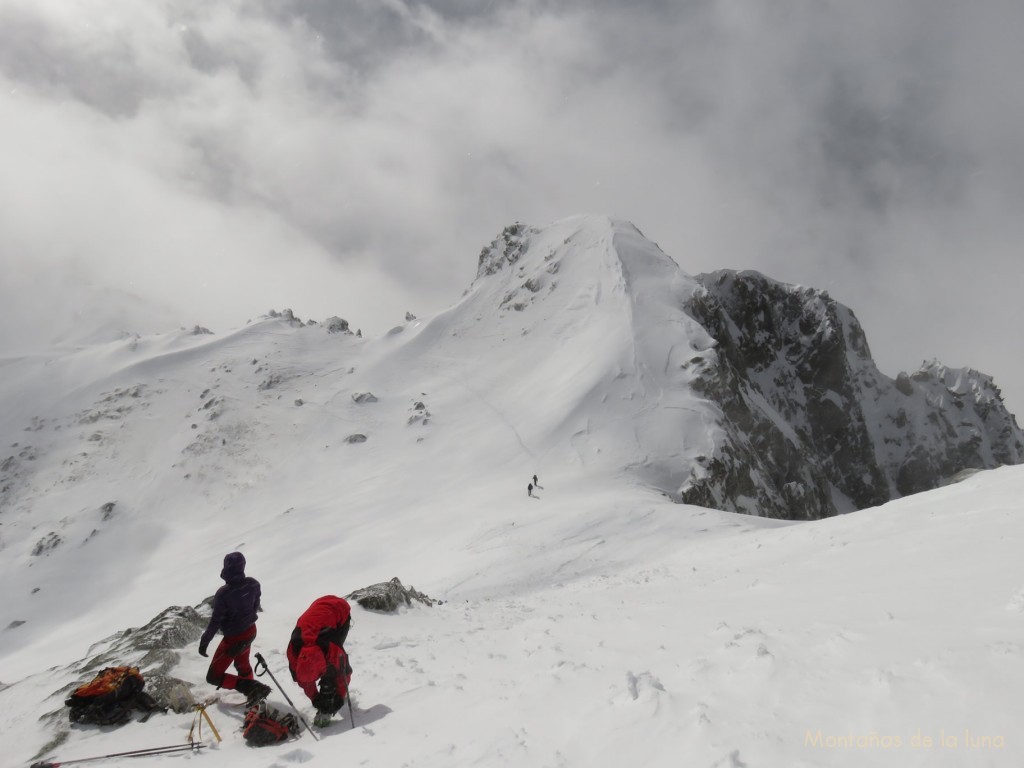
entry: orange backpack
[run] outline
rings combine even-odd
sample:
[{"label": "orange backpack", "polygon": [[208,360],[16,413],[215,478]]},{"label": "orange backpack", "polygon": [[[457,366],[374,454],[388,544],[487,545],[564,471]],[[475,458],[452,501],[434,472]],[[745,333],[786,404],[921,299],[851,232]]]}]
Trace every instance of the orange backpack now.
[{"label": "orange backpack", "polygon": [[70,722],[101,725],[118,724],[128,721],[133,707],[151,711],[159,708],[151,697],[142,691],[145,683],[138,668],[123,666],[105,668],[90,681],[76,688],[65,703],[70,709],[69,714]]}]

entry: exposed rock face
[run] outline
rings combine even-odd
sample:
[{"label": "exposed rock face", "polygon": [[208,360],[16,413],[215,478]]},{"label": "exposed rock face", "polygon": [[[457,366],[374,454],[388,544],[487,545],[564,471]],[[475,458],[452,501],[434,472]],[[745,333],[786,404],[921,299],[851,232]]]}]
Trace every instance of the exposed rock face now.
[{"label": "exposed rock face", "polygon": [[291,309],[285,309],[279,312],[273,309],[268,312],[267,317],[280,319],[292,326],[299,327],[303,326],[303,322],[300,318],[296,317]]},{"label": "exposed rock face", "polygon": [[103,668],[115,666],[136,666],[145,678],[144,692],[153,698],[157,706],[180,714],[194,710],[196,702],[189,683],[168,674],[180,661],[179,650],[196,642],[207,624],[211,609],[212,597],[197,608],[176,606],[168,607],[144,626],[122,630],[92,646],[88,657],[61,670],[59,675],[66,683],[49,696],[55,708],[39,719],[53,729],[54,736],[37,754],[42,755],[67,741],[70,725],[65,701],[78,685],[89,682]]},{"label": "exposed rock face", "polygon": [[333,316],[326,319],[323,324],[328,333],[336,333],[351,334],[348,321],[336,316]]},{"label": "exposed rock face", "polygon": [[1024,435],[1007,409],[990,377],[969,369],[952,370],[932,361],[911,376],[901,373],[895,381],[880,373],[872,360],[866,338],[853,313],[823,292],[779,283],[754,272],[721,271],[696,277],[706,289],[691,300],[687,309],[717,341],[717,354],[711,363],[705,358],[694,387],[721,408],[728,441],[708,460],[707,475],[679,490],[681,499],[688,503],[786,518],[814,519],[883,503],[895,497],[935,488],[963,470],[1019,463],[1024,459]]},{"label": "exposed rock face", "polygon": [[163,707],[169,707],[178,712],[189,711],[194,703],[189,684],[168,674],[180,661],[180,650],[198,641],[208,622],[210,606],[208,601],[200,607],[203,612],[191,607],[173,606],[166,609],[142,627],[123,630],[97,644],[91,651],[93,655],[80,665],[79,672],[88,677],[106,667],[129,664],[139,667],[146,681],[145,690]]},{"label": "exposed rock face", "polygon": [[355,591],[346,596],[346,599],[355,601],[365,609],[386,612],[394,612],[403,606],[411,606],[415,601],[430,606],[441,603],[412,588],[403,586],[399,579],[396,577],[387,582],[375,584]]},{"label": "exposed rock face", "polygon": [[479,256],[477,277],[495,274],[508,266],[515,264],[523,254],[527,247],[530,228],[518,222],[506,227],[498,238],[482,250]]}]

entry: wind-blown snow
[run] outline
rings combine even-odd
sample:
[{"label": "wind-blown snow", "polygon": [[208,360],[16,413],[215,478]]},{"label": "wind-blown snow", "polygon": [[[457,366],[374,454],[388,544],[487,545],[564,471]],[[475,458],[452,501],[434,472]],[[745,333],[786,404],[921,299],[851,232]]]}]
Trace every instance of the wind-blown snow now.
[{"label": "wind-blown snow", "polygon": [[[1011,766],[1023,758],[1015,695],[1024,680],[1024,562],[1020,557],[1024,467],[979,472],[955,485],[838,518],[796,525],[672,503],[640,482],[644,474],[670,471],[637,451],[661,448],[660,436],[685,434],[682,452],[696,457],[716,440],[709,407],[677,385],[686,370],[672,361],[698,356],[711,341],[678,307],[693,286],[624,224],[572,218],[535,234],[527,255],[498,265],[522,278],[512,295],[483,272],[456,308],[373,340],[270,317],[225,334],[160,334],[1,363],[2,492],[0,500],[0,745],[9,765],[28,765],[54,734],[39,718],[61,707],[58,691],[77,680],[73,668],[102,638],[148,621],[169,605],[195,605],[216,590],[222,555],[241,549],[265,594],[256,647],[308,719],[312,708],[288,677],[283,650],[297,615],[320,594],[342,594],[396,576],[444,604],[384,616],[356,608],[350,639],[356,728],[344,719],[312,738],[254,751],[240,735],[241,707],[221,702],[210,711],[225,740],[200,755],[148,758],[148,764],[240,766],[318,762],[325,765],[712,766]],[[77,728],[48,758],[63,760],[186,741],[191,715],[166,714],[116,729]],[[192,647],[174,671],[204,695],[206,662]],[[551,315],[536,295],[572,290],[571,310]],[[681,326],[634,349],[634,326]],[[526,483],[539,475],[538,499],[527,497]]]}]

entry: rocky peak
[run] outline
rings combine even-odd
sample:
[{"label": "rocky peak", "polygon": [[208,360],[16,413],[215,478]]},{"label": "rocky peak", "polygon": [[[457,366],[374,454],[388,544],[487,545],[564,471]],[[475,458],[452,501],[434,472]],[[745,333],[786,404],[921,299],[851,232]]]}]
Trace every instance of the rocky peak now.
[{"label": "rocky peak", "polygon": [[[964,470],[1018,463],[1024,459],[1024,436],[989,378],[974,371],[949,369],[936,362],[891,380],[876,368],[865,333],[853,312],[822,290],[779,282],[755,271],[724,270],[691,277],[630,223],[586,214],[536,229],[518,222],[504,229],[480,254],[476,282],[467,294],[465,334],[476,333],[482,318],[493,315],[496,325],[488,332],[503,339],[502,356],[515,356],[520,345],[536,355],[552,332],[574,347],[564,359],[587,359],[587,378],[573,379],[582,396],[602,402],[600,410],[588,413],[585,427],[559,422],[575,437],[583,433],[603,460],[621,461],[650,484],[683,501],[726,510],[785,518],[814,519],[885,503],[896,497],[937,487]],[[544,398],[543,386],[534,384],[534,406]],[[614,425],[631,423],[631,433],[624,437]]]},{"label": "rocky peak", "polygon": [[728,441],[716,454],[713,473],[681,490],[684,500],[743,511],[744,499],[755,499],[749,506],[759,514],[810,519],[880,504],[895,497],[936,487],[963,470],[1018,463],[1024,458],[1024,437],[989,377],[973,371],[949,369],[936,362],[926,363],[919,372],[890,379],[879,372],[872,359],[865,335],[853,312],[820,291],[780,283],[755,272],[724,271],[697,276],[704,289],[689,302],[688,309],[717,342],[716,364],[706,369],[693,386],[722,409]]},{"label": "rocky peak", "polygon": [[481,250],[478,263],[477,278],[494,274],[516,263],[528,247],[531,229],[519,221],[504,228],[501,234]]}]

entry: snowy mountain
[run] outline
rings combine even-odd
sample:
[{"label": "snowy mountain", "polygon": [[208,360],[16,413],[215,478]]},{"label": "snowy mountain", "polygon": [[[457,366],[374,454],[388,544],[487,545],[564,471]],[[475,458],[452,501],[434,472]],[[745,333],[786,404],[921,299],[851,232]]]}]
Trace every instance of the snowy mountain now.
[{"label": "snowy mountain", "polygon": [[[343,420],[373,443],[395,423],[378,423],[375,415],[389,407],[340,402],[371,391],[408,410],[395,424],[439,409],[445,417],[498,426],[480,432],[484,444],[444,445],[451,460],[486,449],[499,462],[526,455],[534,466],[561,465],[627,472],[679,501],[764,516],[810,520],[940,486],[961,471],[1018,463],[1024,458],[1024,436],[989,378],[969,370],[948,370],[934,362],[892,381],[876,369],[854,313],[818,291],[778,283],[755,273],[723,272],[692,277],[627,223],[596,217],[573,217],[541,229],[512,225],[480,254],[477,278],[456,307],[422,322],[410,316],[383,339],[368,341],[354,335],[339,317],[307,325],[287,311],[221,337],[201,329],[82,347],[76,353],[6,361],[8,401],[25,402],[16,387],[48,396],[32,400],[32,413],[7,408],[5,431],[27,433],[0,467],[1,508],[25,507],[19,487],[71,486],[91,470],[113,480],[138,410],[162,421],[170,450],[144,445],[135,455],[141,466],[184,469],[178,475],[211,475],[220,455],[247,455],[248,474],[260,465],[257,445],[265,438],[263,409],[303,402],[306,414]],[[329,402],[308,390],[321,385],[333,388]],[[103,372],[95,381],[75,373],[82,366]],[[246,396],[220,391],[234,385]],[[180,421],[190,411],[198,423]],[[210,368],[197,376],[198,361]]]},{"label": "snowy mountain", "polygon": [[[560,345],[575,345],[568,358],[589,360],[573,401],[580,403],[554,441],[615,456],[610,468],[628,467],[649,484],[687,503],[769,517],[813,519],[880,504],[898,497],[937,487],[962,472],[1024,461],[1024,436],[990,377],[972,370],[950,370],[933,360],[911,376],[901,373],[895,381],[878,372],[855,314],[820,291],[779,283],[756,273],[725,271],[691,277],[628,223],[570,219],[546,231],[513,226],[481,254],[478,282],[495,281],[479,298],[502,309],[502,352],[515,359],[518,349],[505,338],[517,332],[554,336]],[[601,430],[606,423],[631,423],[632,439],[624,443]],[[476,318],[487,316],[485,308],[473,311]],[[521,316],[506,318],[507,309]]]},{"label": "snowy mountain", "polygon": [[[296,617],[313,598],[399,577],[443,604],[386,615],[357,609],[351,638],[357,729],[332,725],[325,737],[269,749],[267,761],[428,765],[618,765],[626,758],[652,765],[861,765],[865,752],[828,746],[824,740],[877,733],[903,739],[899,764],[958,765],[968,753],[964,729],[991,739],[986,749],[970,746],[973,766],[1014,753],[1012,707],[992,695],[995,685],[1024,679],[1018,634],[1024,585],[1016,501],[1024,487],[1022,468],[1008,467],[881,506],[888,499],[945,484],[961,471],[1021,462],[1022,434],[987,377],[934,364],[892,381],[876,371],[852,313],[822,294],[748,273],[689,276],[631,225],[598,217],[576,217],[542,228],[511,226],[481,253],[476,279],[456,306],[424,321],[411,316],[381,338],[362,338],[340,317],[314,322],[276,311],[235,331],[182,330],[3,360],[0,381],[0,581],[0,743],[16,765],[56,753],[63,759],[183,741],[191,718],[185,711],[108,732],[67,727],[62,697],[97,664],[116,658],[140,664],[151,680],[183,681],[201,699],[206,662],[194,649],[224,553],[241,548],[266,595],[256,644],[301,710],[309,706],[284,669],[284,646]],[[214,712],[226,741],[193,759],[238,767],[255,758],[238,736],[239,708],[223,701]],[[915,730],[957,732],[961,749],[926,753],[909,747]],[[797,524],[764,517],[812,518],[875,504],[858,514]],[[537,498],[527,497],[526,483],[539,475]]]}]

